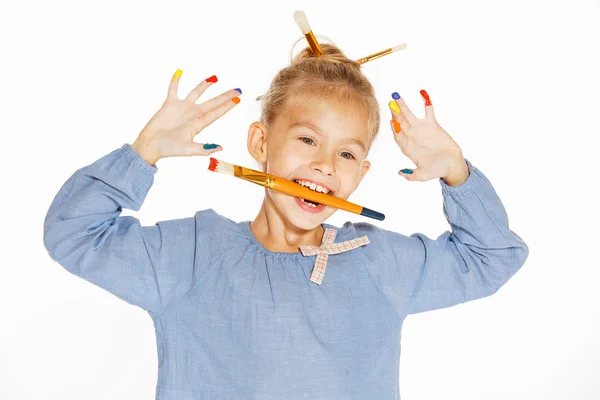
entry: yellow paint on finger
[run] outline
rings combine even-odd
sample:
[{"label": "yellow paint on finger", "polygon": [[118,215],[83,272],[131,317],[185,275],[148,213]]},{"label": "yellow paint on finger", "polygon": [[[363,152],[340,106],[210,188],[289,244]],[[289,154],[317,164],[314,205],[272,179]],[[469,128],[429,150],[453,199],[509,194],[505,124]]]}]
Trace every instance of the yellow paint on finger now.
[{"label": "yellow paint on finger", "polygon": [[176,80],[174,79],[179,78],[182,76],[182,71],[181,69],[177,69],[177,70],[174,74],[172,80]]},{"label": "yellow paint on finger", "polygon": [[392,101],[389,102],[389,106],[395,113],[400,114],[400,110],[396,102],[392,100]]}]

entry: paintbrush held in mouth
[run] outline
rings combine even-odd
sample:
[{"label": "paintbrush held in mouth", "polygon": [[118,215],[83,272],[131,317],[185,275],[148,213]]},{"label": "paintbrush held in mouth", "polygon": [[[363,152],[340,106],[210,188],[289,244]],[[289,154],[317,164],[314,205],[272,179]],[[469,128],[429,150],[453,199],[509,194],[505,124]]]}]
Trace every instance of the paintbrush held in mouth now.
[{"label": "paintbrush held in mouth", "polygon": [[[321,211],[327,206],[343,210],[378,220],[384,220],[385,215],[380,213],[328,194],[317,192],[295,182],[269,174],[225,162],[211,157],[208,170],[233,176],[280,192],[298,199],[301,203],[305,203],[308,211],[316,212]],[[317,203],[316,207],[309,204],[306,201]],[[311,210],[312,206],[315,210]]]}]

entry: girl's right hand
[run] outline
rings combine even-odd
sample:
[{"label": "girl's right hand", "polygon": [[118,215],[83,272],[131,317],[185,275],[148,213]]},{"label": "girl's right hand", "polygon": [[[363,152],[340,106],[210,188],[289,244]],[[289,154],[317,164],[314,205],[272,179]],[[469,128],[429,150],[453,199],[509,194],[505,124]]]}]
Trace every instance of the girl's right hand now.
[{"label": "girl's right hand", "polygon": [[236,89],[229,90],[218,96],[208,100],[201,104],[195,103],[208,87],[218,80],[215,75],[202,82],[183,100],[179,99],[177,93],[179,80],[183,71],[177,70],[173,76],[169,88],[167,98],[162,106],[142,130],[132,147],[147,162],[152,166],[161,158],[180,156],[206,156],[223,149],[219,146],[213,149],[205,149],[203,144],[194,142],[194,137],[201,131],[234,107],[240,100],[237,96],[242,93]]}]

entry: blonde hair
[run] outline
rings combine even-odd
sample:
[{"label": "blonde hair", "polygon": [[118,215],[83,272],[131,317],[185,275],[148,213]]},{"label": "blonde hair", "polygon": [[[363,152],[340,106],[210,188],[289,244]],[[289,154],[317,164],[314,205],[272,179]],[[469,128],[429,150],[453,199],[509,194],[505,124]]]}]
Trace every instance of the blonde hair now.
[{"label": "blonde hair", "polygon": [[361,64],[346,57],[342,51],[335,45],[325,43],[320,45],[325,54],[315,57],[309,47],[304,48],[300,53],[293,58],[290,65],[280,70],[272,81],[268,90],[262,98],[260,122],[270,128],[275,120],[287,107],[297,104],[307,104],[334,96],[343,101],[348,101],[366,112],[368,122],[369,140],[366,144],[368,152],[379,129],[380,121],[380,107],[375,96],[374,88],[361,71]]}]

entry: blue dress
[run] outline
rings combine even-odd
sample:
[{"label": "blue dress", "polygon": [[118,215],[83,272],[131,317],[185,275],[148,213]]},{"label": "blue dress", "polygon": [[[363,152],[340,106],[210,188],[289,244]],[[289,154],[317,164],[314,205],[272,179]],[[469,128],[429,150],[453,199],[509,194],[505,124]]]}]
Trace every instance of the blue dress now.
[{"label": "blue dress", "polygon": [[493,294],[525,263],[529,249],[520,237],[509,229],[506,211],[488,179],[467,160],[470,175],[462,185],[451,187],[439,178],[443,194],[443,211],[452,229],[433,240],[420,233],[407,236],[364,223],[346,223],[341,227],[323,224],[325,228],[335,230],[337,243],[366,235],[370,243],[329,257],[321,285],[309,280],[317,255],[271,252],[258,243],[249,228],[250,221],[234,222],[210,209],[197,212],[193,217],[158,222],[153,226],[141,226],[137,218],[119,215],[123,208],[139,210],[153,182],[157,167],[148,164],[127,143],[75,172],[58,191],[44,220],[44,244],[51,257],[68,271],[147,311],[155,324],[159,371],[156,392],[157,400],[244,399],[400,399],[399,370],[401,325],[408,314],[448,307]]}]

